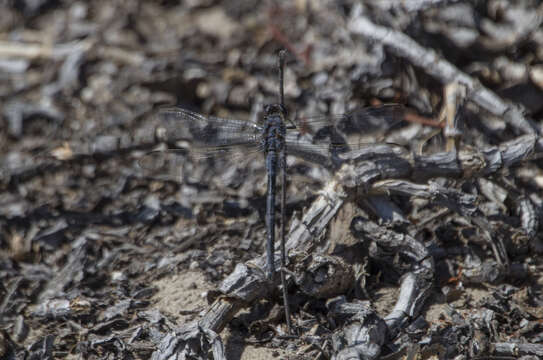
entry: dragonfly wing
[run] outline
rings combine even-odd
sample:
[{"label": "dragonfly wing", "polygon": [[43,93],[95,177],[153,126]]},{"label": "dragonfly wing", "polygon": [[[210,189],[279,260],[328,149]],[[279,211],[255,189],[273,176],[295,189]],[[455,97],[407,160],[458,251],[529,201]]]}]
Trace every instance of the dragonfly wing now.
[{"label": "dragonfly wing", "polygon": [[183,140],[190,141],[194,149],[198,151],[200,155],[207,154],[214,156],[233,151],[235,147],[253,147],[258,146],[261,141],[263,129],[257,124],[252,122],[232,119],[226,119],[199,114],[185,109],[176,108],[165,108],[160,110],[159,115],[161,121],[157,131],[157,138],[170,144]]},{"label": "dragonfly wing", "polygon": [[155,150],[144,154],[137,159],[137,165],[143,176],[145,177],[163,180],[167,180],[176,181],[181,180],[181,176],[179,172],[184,163],[184,159],[183,152],[186,156],[186,152],[178,151],[171,149],[164,150]]},{"label": "dragonfly wing", "polygon": [[345,114],[325,115],[300,117],[294,121],[301,132],[307,132],[315,136],[320,137],[326,136],[331,130],[338,131],[345,134],[358,133],[374,133],[378,131],[388,130],[403,121],[405,112],[405,106],[397,104],[393,104],[376,107],[368,107],[358,108]]},{"label": "dragonfly wing", "polygon": [[227,145],[219,146],[207,146],[200,144],[195,144],[188,149],[193,159],[197,160],[214,159],[217,161],[235,161],[246,156],[248,153],[262,152],[264,148],[262,144],[258,142],[249,142],[245,143],[231,143]]},{"label": "dragonfly wing", "polygon": [[328,167],[331,165],[331,159],[330,144],[320,143],[315,143],[312,136],[295,131],[288,131],[285,140],[287,155],[292,155],[323,166]]},{"label": "dragonfly wing", "polygon": [[[299,129],[287,133],[286,143],[288,153],[325,166],[332,163],[335,156],[346,152],[366,149],[371,150],[375,143],[383,141],[382,135],[384,131],[388,130],[403,121],[405,108],[401,105],[386,105],[381,107],[369,108],[361,108],[342,115],[329,115],[298,118]],[[384,146],[397,146],[394,144],[380,144]]]},{"label": "dragonfly wing", "polygon": [[156,138],[166,144],[167,148],[163,146],[159,149],[145,154],[138,160],[138,165],[146,176],[158,177],[165,175],[169,178],[179,178],[178,173],[187,163],[187,157],[197,161],[203,161],[207,159],[213,159],[213,165],[219,168],[248,155],[248,154],[260,151],[263,146],[261,140],[263,130],[258,124],[246,121],[207,116],[177,107],[168,107],[159,110],[159,123],[155,130]]},{"label": "dragonfly wing", "polygon": [[344,132],[370,132],[380,130],[387,130],[404,121],[405,107],[402,105],[395,104],[393,105],[384,105],[379,107],[367,108],[359,108],[348,113],[347,115],[339,125],[339,129]]},{"label": "dragonfly wing", "polygon": [[[187,175],[194,175],[195,167],[202,168],[209,168],[224,169],[230,166],[234,163],[242,163],[251,157],[250,156],[261,152],[261,148],[254,146],[249,147],[245,147],[243,152],[239,151],[226,153],[216,149],[207,151],[202,148],[194,149],[173,149],[171,148],[154,150],[146,153],[138,157],[137,161],[137,165],[143,176],[162,180],[183,181]],[[201,166],[205,160],[210,161],[205,166]],[[187,161],[190,153],[190,158],[194,161]]]},{"label": "dragonfly wing", "polygon": [[[334,167],[338,164],[339,158],[348,158],[355,155],[359,158],[363,157],[369,159],[378,157],[382,154],[404,154],[405,150],[402,146],[393,143],[375,142],[326,143],[321,141],[317,143],[311,141],[311,137],[307,135],[296,134],[292,132],[287,135],[286,142],[287,154],[292,155],[325,167]],[[352,154],[346,157],[341,155]]]}]

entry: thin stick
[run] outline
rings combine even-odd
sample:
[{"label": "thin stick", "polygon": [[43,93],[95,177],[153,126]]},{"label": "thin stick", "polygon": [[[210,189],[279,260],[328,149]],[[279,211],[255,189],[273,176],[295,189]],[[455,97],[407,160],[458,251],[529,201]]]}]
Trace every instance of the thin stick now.
[{"label": "thin stick", "polygon": [[279,95],[280,93],[279,102],[284,109],[284,69],[286,53],[286,50],[282,49],[283,50],[280,50],[278,55],[279,57]]},{"label": "thin stick", "polygon": [[284,150],[281,155],[281,192],[281,225],[280,232],[281,240],[280,244],[281,260],[281,269],[280,273],[285,314],[286,321],[288,334],[292,334],[292,329],[291,325],[290,312],[285,272],[286,266],[285,224],[286,220],[285,207],[286,209],[286,155]]},{"label": "thin stick", "polygon": [[[280,272],[282,291],[288,334],[292,334],[288,296],[285,271],[286,267],[285,233],[285,228],[286,216],[285,212],[286,202],[286,157],[285,148],[280,154],[281,180],[281,207],[280,248],[281,271]],[[286,114],[286,109],[284,105],[284,69],[286,50],[279,50],[279,85],[280,103]]]}]

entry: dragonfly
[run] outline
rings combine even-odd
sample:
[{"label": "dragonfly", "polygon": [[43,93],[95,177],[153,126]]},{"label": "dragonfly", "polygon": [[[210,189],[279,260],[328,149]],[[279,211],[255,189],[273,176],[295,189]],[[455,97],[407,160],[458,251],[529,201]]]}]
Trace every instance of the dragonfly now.
[{"label": "dragonfly", "polygon": [[[264,106],[262,121],[256,122],[208,116],[179,107],[168,107],[159,110],[160,122],[155,134],[159,140],[172,146],[168,151],[176,151],[175,144],[181,141],[187,141],[191,143],[189,151],[197,158],[229,158],[250,152],[260,152],[264,154],[267,177],[266,215],[265,220],[267,232],[266,245],[266,276],[273,283],[276,270],[274,262],[276,210],[276,189],[278,172],[281,171],[280,240],[280,268],[285,269],[286,256],[285,251],[285,213],[286,155],[293,155],[308,161],[332,168],[337,165],[337,156],[341,153],[364,146],[360,143],[349,143],[342,134],[349,132],[363,132],[382,127],[387,128],[401,121],[404,109],[402,105],[388,105],[371,108],[360,108],[346,114],[303,117],[291,122],[287,122],[288,116],[284,101],[283,73],[285,58],[285,51],[279,51],[279,102]],[[290,333],[291,329],[284,270],[280,271],[287,326]]]}]

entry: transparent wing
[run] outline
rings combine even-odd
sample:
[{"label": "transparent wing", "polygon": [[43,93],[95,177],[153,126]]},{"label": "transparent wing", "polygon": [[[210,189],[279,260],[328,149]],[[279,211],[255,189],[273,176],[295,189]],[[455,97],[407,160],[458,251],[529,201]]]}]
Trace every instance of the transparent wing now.
[{"label": "transparent wing", "polygon": [[[209,151],[201,153],[192,149],[179,149],[165,148],[148,152],[140,156],[137,160],[137,165],[144,177],[162,180],[178,181],[182,182],[186,179],[191,179],[198,178],[199,174],[194,174],[202,169],[212,169],[218,174],[224,172],[226,168],[231,168],[233,164],[241,164],[248,160],[251,156],[262,152],[259,146],[246,147],[244,152],[223,152],[217,150],[214,157]],[[190,161],[187,160],[190,156]]]},{"label": "transparent wing", "polygon": [[[166,108],[160,110],[160,125],[157,130],[157,137],[168,144],[169,149],[152,152],[142,157],[138,163],[142,169],[146,169],[148,173],[161,173],[158,168],[166,166],[172,172],[182,159],[190,153],[190,157],[195,160],[213,159],[214,165],[219,168],[226,164],[245,158],[251,153],[263,151],[262,137],[263,129],[260,125],[252,122],[206,116],[180,108]],[[299,117],[296,121],[296,128],[287,131],[285,142],[287,154],[296,156],[312,162],[326,166],[330,164],[331,155],[360,149],[383,140],[382,132],[388,130],[403,120],[404,107],[400,105],[386,105],[378,107],[356,109],[346,114]],[[174,148],[182,141],[189,141],[185,149]],[[166,157],[173,159],[164,163]]]},{"label": "transparent wing", "polygon": [[310,136],[292,132],[287,134],[286,142],[286,153],[326,167],[334,166],[334,158],[340,154],[349,152],[366,153],[371,157],[372,154],[376,155],[382,152],[386,152],[390,153],[391,148],[395,148],[394,152],[403,151],[403,146],[395,143],[383,141],[379,139],[366,141],[354,141],[342,143],[334,143],[323,141],[318,143],[314,143]]},{"label": "transparent wing", "polygon": [[[358,150],[372,146],[377,142],[385,142],[385,134],[403,121],[405,112],[404,106],[395,104],[377,107],[359,108],[346,114],[299,117],[295,122],[297,128],[288,132],[286,140],[287,153],[304,158],[309,161],[324,164],[330,159],[330,155],[342,153],[349,151]],[[388,144],[395,147],[395,144]]]},{"label": "transparent wing", "polygon": [[191,142],[191,152],[197,153],[198,157],[211,157],[220,155],[224,155],[230,152],[239,151],[239,148],[259,146],[263,131],[262,127],[255,123],[247,121],[228,119],[202,115],[185,109],[175,107],[173,108],[164,108],[159,111],[160,124],[157,130],[157,137],[170,145],[183,140]]},{"label": "transparent wing", "polygon": [[160,108],[158,115],[159,123],[155,131],[157,139],[167,144],[167,148],[153,151],[143,155],[138,161],[138,165],[143,171],[146,176],[157,176],[164,174],[176,178],[179,167],[185,163],[187,156],[198,162],[213,158],[213,163],[218,167],[246,156],[250,153],[261,151],[262,145],[261,141],[263,129],[258,124],[246,121],[207,116],[177,107]]},{"label": "transparent wing", "polygon": [[[206,146],[199,144],[189,147],[189,151],[193,159],[197,160],[214,159],[217,161],[232,161],[244,157],[249,153],[262,152],[264,148],[260,142],[252,142],[254,143],[240,144],[234,144],[219,146]],[[177,152],[179,149],[171,149]]]},{"label": "transparent wing", "polygon": [[406,110],[404,106],[399,104],[391,104],[374,107],[366,107],[358,108],[344,114],[321,115],[315,116],[299,116],[294,122],[299,131],[303,133],[307,132],[311,134],[316,135],[324,130],[332,128],[337,131],[345,133],[371,133],[381,130],[388,130],[401,123],[404,119]]},{"label": "transparent wing", "polygon": [[137,158],[137,166],[141,172],[141,175],[148,178],[171,181],[182,181],[182,176],[180,172],[183,167],[186,158],[183,155],[184,151],[178,151],[174,149],[162,149],[160,150],[154,150],[146,153]]}]

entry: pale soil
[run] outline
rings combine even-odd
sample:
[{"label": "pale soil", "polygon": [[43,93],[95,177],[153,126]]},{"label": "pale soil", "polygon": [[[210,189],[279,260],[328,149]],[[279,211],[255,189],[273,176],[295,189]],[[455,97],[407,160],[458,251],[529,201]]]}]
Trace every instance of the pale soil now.
[{"label": "pale soil", "polygon": [[[207,282],[203,273],[196,270],[191,270],[183,273],[165,277],[152,284],[157,287],[158,291],[153,298],[156,302],[155,307],[163,314],[176,321],[178,326],[191,321],[198,317],[198,314],[208,306],[205,296],[206,292],[214,287]],[[273,349],[265,347],[265,345],[257,346],[249,344],[245,344],[242,337],[229,331],[228,327],[221,335],[225,347],[226,355],[229,360],[255,360],[284,359],[288,358],[288,352],[282,349]],[[179,311],[189,311],[194,310],[195,314],[183,315]]]}]

